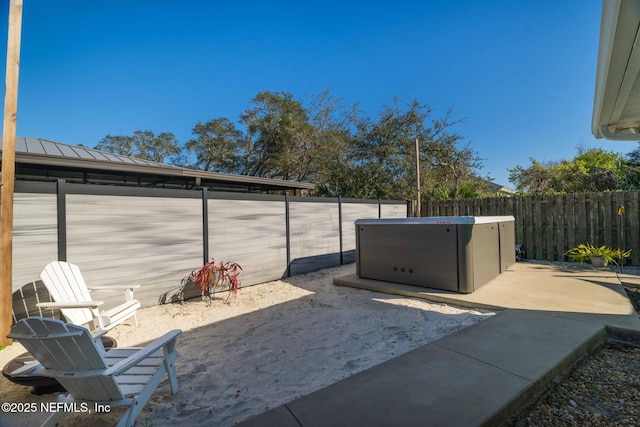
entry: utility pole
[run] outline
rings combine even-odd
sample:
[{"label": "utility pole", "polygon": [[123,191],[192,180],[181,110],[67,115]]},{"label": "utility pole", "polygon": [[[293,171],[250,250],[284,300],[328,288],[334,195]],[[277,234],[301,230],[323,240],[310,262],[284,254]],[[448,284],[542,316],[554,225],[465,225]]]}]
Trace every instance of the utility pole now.
[{"label": "utility pole", "polygon": [[419,146],[419,140],[420,139],[416,138],[415,143],[415,147],[416,169],[416,180],[417,196],[416,217],[421,217],[421,198],[420,175],[420,169]]},{"label": "utility pole", "polygon": [[14,183],[15,175],[15,151],[17,112],[17,104],[21,31],[23,0],[10,0],[7,47],[6,76],[6,85],[4,109],[1,170],[0,193],[0,345],[11,345],[11,340],[6,337],[10,329],[12,317],[12,304],[13,216]]}]

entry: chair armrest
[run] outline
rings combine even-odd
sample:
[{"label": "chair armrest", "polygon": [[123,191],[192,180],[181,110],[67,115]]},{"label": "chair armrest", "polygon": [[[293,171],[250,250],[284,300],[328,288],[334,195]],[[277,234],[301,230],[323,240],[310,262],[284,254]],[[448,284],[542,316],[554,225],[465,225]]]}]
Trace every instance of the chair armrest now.
[{"label": "chair armrest", "polygon": [[168,332],[159,338],[150,343],[135,353],[131,354],[130,356],[114,365],[104,372],[104,376],[117,375],[129,369],[161,348],[175,341],[182,331],[178,329]]},{"label": "chair armrest", "polygon": [[90,301],[74,302],[68,301],[70,302],[51,302],[37,303],[36,307],[52,309],[90,308],[96,308],[102,305],[105,301]]},{"label": "chair armrest", "polygon": [[8,373],[12,376],[18,376],[28,374],[32,374],[32,371],[34,371],[38,368],[42,368],[42,366],[38,360],[32,360],[32,361],[13,371],[12,371]]},{"label": "chair armrest", "polygon": [[110,331],[106,330],[97,330],[99,331],[95,331],[91,332],[92,337],[95,338],[100,338],[105,335]]},{"label": "chair armrest", "polygon": [[107,292],[112,291],[123,290],[125,295],[125,299],[128,303],[133,300],[134,289],[140,288],[140,285],[108,285],[104,286],[96,287],[89,290],[92,291],[97,291],[95,292],[105,291]]},{"label": "chair armrest", "polygon": [[104,286],[99,286],[91,288],[88,289],[91,291],[112,290],[119,290],[136,289],[140,287],[140,285],[108,285]]}]

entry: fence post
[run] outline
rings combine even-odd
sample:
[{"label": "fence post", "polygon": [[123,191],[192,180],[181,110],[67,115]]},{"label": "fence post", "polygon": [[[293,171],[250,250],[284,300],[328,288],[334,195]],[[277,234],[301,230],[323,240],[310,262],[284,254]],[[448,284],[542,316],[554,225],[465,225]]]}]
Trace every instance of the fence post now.
[{"label": "fence post", "polygon": [[209,247],[208,218],[208,192],[207,188],[202,187],[202,212],[203,220],[202,224],[203,228],[203,265],[207,263],[209,259]]},{"label": "fence post", "polygon": [[342,209],[341,196],[338,196],[338,210],[339,232],[339,241],[340,261],[340,265],[344,265],[343,258],[343,235],[342,214]]},{"label": "fence post", "polygon": [[286,235],[286,258],[287,266],[286,271],[287,277],[291,277],[291,271],[290,266],[291,262],[291,258],[290,247],[291,249],[290,240],[290,214],[289,197],[288,193],[285,193],[285,225],[286,231],[285,229]]},{"label": "fence post", "polygon": [[67,243],[66,208],[66,204],[65,179],[57,179],[57,224],[58,260],[67,262]]}]

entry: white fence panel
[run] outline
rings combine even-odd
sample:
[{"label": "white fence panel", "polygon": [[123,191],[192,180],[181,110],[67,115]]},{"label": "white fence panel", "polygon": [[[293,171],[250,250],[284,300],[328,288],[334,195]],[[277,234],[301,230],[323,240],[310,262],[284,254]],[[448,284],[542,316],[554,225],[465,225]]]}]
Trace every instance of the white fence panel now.
[{"label": "white fence panel", "polygon": [[209,256],[215,258],[216,262],[225,261],[233,261],[241,265],[243,269],[239,277],[243,286],[265,282],[282,278],[286,273],[286,238],[285,205],[284,197],[282,201],[234,200],[213,199],[208,201],[209,227]]},{"label": "white fence panel", "polygon": [[355,250],[356,246],[355,237],[355,221],[358,219],[365,219],[378,218],[378,212],[379,208],[377,203],[356,203],[342,202],[342,215],[343,263],[351,263],[355,262]]},{"label": "white fence panel", "polygon": [[389,204],[383,203],[381,206],[381,218],[407,218],[407,204]]},{"label": "white fence panel", "polygon": [[[240,278],[243,286],[251,285],[355,261],[355,220],[362,218],[394,217],[406,217],[406,202],[393,203],[368,200],[344,199],[339,209],[339,199],[330,198],[269,196],[199,191],[171,190],[58,183],[21,183],[17,184],[14,206],[14,241],[13,284],[14,298],[26,284],[37,280],[41,270],[50,261],[64,259],[79,266],[89,285],[93,287],[128,283],[142,285],[135,294],[144,307],[181,297],[181,281],[194,269],[201,267],[206,253],[218,261],[238,262],[243,268]],[[108,305],[121,302],[122,294],[101,294],[96,296]],[[206,194],[208,218],[203,218],[203,198]],[[35,290],[21,300],[35,300]],[[287,235],[287,213],[290,227]],[[59,230],[66,234],[58,237]]]},{"label": "white fence panel", "polygon": [[12,270],[13,278],[12,282],[14,291],[26,284],[37,280],[41,271],[47,263],[57,260],[58,256],[57,215],[57,199],[55,194],[27,193],[15,193],[14,199],[13,250],[13,266]]},{"label": "white fence panel", "polygon": [[[144,306],[157,304],[161,294],[180,285],[180,281],[193,269],[200,266],[202,258],[202,199],[69,194],[67,198],[67,260],[79,266],[88,284],[95,286],[114,284],[138,284],[142,287],[134,293]],[[121,294],[100,298],[109,302],[116,302],[122,299]]]},{"label": "white fence panel", "polygon": [[290,274],[294,275],[340,264],[339,212],[337,203],[291,201],[289,205],[290,219],[290,252],[291,256],[290,269]]}]

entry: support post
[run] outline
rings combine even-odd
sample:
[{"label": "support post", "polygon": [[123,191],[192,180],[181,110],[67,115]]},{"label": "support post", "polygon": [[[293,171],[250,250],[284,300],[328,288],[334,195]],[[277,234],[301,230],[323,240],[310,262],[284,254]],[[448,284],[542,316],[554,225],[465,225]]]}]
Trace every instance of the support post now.
[{"label": "support post", "polygon": [[286,261],[287,265],[286,270],[286,277],[291,277],[291,266],[290,268],[291,260],[291,252],[290,229],[290,214],[289,197],[288,193],[285,193],[285,228],[286,238],[285,236],[286,242]]},{"label": "support post", "polygon": [[415,149],[416,171],[416,182],[417,196],[416,217],[421,217],[421,193],[420,178],[419,145],[419,141],[416,137],[415,144]]},{"label": "support post", "polygon": [[203,187],[201,191],[202,193],[202,209],[203,243],[203,265],[209,262],[209,226],[208,203],[208,191],[206,187]]},{"label": "support post", "polygon": [[12,267],[13,253],[12,249],[14,180],[15,176],[15,152],[19,66],[20,56],[20,41],[22,18],[22,0],[10,0],[9,13],[6,70],[6,85],[4,111],[2,150],[0,200],[0,345],[11,345],[11,340],[6,337],[10,329],[12,318]]},{"label": "support post", "polygon": [[341,196],[338,196],[338,206],[339,238],[340,263],[340,265],[344,265],[343,252],[343,236],[342,215],[342,207]]},{"label": "support post", "polygon": [[57,229],[58,251],[58,261],[68,261],[67,256],[67,232],[66,209],[66,198],[65,179],[57,179]]}]

